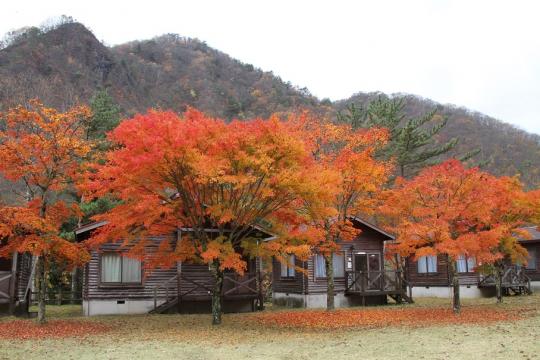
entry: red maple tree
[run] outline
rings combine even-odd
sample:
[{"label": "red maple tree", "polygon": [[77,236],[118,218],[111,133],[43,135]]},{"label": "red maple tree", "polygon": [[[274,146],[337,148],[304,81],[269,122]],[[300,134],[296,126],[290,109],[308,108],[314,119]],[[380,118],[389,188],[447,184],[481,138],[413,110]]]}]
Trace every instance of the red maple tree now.
[{"label": "red maple tree", "polygon": [[65,112],[46,107],[37,101],[31,101],[26,108],[22,106],[11,109],[1,116],[6,126],[0,132],[0,174],[7,179],[24,185],[24,194],[14,193],[21,196],[18,207],[3,206],[0,218],[0,256],[10,256],[14,253],[29,252],[37,257],[38,297],[39,307],[37,320],[41,323],[45,322],[45,296],[46,288],[45,279],[50,258],[61,258],[75,264],[80,264],[88,259],[88,254],[83,248],[58,237],[60,225],[67,217],[77,211],[76,207],[65,203],[59,196],[66,190],[72,187],[73,182],[80,172],[81,161],[91,152],[92,144],[84,140],[85,124],[91,114],[87,107],[77,107]]},{"label": "red maple tree", "polygon": [[305,140],[311,150],[313,158],[325,173],[321,180],[325,182],[326,196],[313,203],[309,203],[309,217],[305,221],[311,231],[311,245],[313,250],[325,257],[327,285],[327,310],[334,310],[334,287],[333,254],[340,249],[340,242],[352,241],[361,231],[354,227],[351,218],[359,215],[366,216],[372,214],[376,207],[376,194],[381,191],[391,170],[391,163],[376,160],[375,153],[388,141],[388,130],[376,128],[368,129],[355,129],[349,124],[335,123],[325,119],[314,118],[304,114],[294,120],[301,129]]},{"label": "red maple tree", "polygon": [[456,262],[460,256],[474,257],[477,264],[492,264],[508,255],[518,257],[523,255],[523,250],[514,239],[515,230],[525,219],[527,212],[519,201],[522,197],[521,187],[510,179],[506,178],[499,179],[476,168],[467,169],[458,160],[449,160],[441,164],[425,169],[416,177],[410,180],[398,179],[394,189],[388,192],[382,211],[391,222],[390,228],[397,234],[397,242],[389,249],[405,258],[411,256],[416,259],[428,255],[444,255],[449,257],[449,270],[454,293],[453,306],[455,312],[460,312],[459,281],[456,269]]},{"label": "red maple tree", "polygon": [[[300,210],[306,201],[314,202],[324,196],[324,188],[319,187],[317,164],[313,160],[308,148],[292,125],[275,117],[266,120],[234,121],[230,123],[208,117],[191,108],[181,118],[174,113],[153,111],[124,121],[109,135],[109,139],[115,146],[107,154],[105,164],[96,164],[85,187],[90,198],[107,194],[121,200],[120,205],[94,219],[109,222],[88,241],[90,245],[96,247],[108,241],[121,241],[129,256],[143,257],[148,236],[171,233],[182,227],[190,229],[175,246],[171,247],[164,241],[147,266],[170,266],[179,261],[191,261],[208,264],[214,277],[212,300],[213,324],[221,323],[221,297],[224,271],[232,270],[242,274],[246,269],[246,257],[273,255],[283,258],[287,252],[306,259],[310,248],[296,238],[293,242],[287,234],[298,221]],[[282,235],[278,240],[262,243],[249,229],[262,226]]]}]

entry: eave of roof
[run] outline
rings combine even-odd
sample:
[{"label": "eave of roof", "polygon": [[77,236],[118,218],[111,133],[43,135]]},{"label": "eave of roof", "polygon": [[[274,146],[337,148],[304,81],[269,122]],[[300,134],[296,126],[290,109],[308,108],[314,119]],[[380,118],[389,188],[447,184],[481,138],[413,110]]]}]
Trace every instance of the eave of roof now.
[{"label": "eave of roof", "polygon": [[82,226],[76,229],[75,230],[75,234],[78,235],[88,231],[90,231],[108,224],[108,222],[106,221],[103,221],[99,222],[93,222]]},{"label": "eave of roof", "polygon": [[350,216],[350,218],[355,220],[368,227],[388,237],[392,240],[395,240],[395,236],[387,232],[375,225],[359,217],[355,216]]},{"label": "eave of roof", "polygon": [[517,240],[521,243],[525,243],[536,242],[540,241],[540,231],[538,231],[538,226],[536,225],[531,225],[533,226],[529,226],[521,227],[520,230],[524,230],[528,232],[531,236],[529,239],[520,238]]},{"label": "eave of roof", "polygon": [[[104,226],[108,224],[108,221],[103,221],[99,222],[93,222],[82,226],[78,228],[74,231],[76,235],[80,235],[81,234],[95,229]],[[263,233],[269,237],[263,239],[263,241],[268,241],[275,240],[278,236],[264,229],[259,226],[252,226],[252,228],[257,230]],[[178,230],[185,231],[192,231],[192,228],[189,228],[183,227],[178,229]]]}]

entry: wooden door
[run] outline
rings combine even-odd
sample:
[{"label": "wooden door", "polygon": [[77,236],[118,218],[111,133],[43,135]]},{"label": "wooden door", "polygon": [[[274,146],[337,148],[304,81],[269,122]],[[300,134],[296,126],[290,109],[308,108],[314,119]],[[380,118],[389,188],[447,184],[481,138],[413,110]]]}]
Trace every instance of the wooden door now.
[{"label": "wooden door", "polygon": [[353,263],[354,269],[354,279],[353,277],[354,285],[354,290],[362,292],[366,290],[368,271],[368,259],[366,253],[358,253],[354,255],[354,259]]},{"label": "wooden door", "polygon": [[382,281],[381,262],[381,258],[379,253],[368,254],[368,279],[369,277],[368,286],[368,290],[380,290],[382,287]]},{"label": "wooden door", "polygon": [[12,275],[11,271],[0,271],[0,304],[5,304],[10,303],[11,299],[10,292],[12,279]]}]

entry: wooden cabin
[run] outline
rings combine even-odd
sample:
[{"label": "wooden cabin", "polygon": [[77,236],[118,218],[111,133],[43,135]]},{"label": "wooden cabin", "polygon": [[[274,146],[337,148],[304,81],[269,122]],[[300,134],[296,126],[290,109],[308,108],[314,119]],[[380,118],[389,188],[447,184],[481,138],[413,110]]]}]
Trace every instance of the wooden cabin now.
[{"label": "wooden cabin", "polygon": [[[175,267],[166,269],[144,269],[144,262],[122,256],[123,251],[118,243],[108,243],[91,252],[91,260],[84,266],[82,290],[83,310],[85,316],[110,314],[159,313],[169,312],[194,313],[211,312],[211,294],[214,281],[207,265],[188,263],[178,263]],[[225,273],[223,287],[223,312],[244,312],[253,311],[262,306],[262,293],[260,289],[261,276],[259,259],[249,259],[246,273],[241,276],[232,271]],[[190,229],[179,229],[176,233],[150,238],[146,250],[147,258],[155,251],[161,242],[166,241],[174,248],[182,233]],[[106,224],[104,221],[80,227],[75,232],[78,241],[83,241],[89,238],[92,231]],[[272,239],[272,235],[260,229],[252,229],[254,236],[260,237],[261,241]]]},{"label": "wooden cabin", "polygon": [[29,302],[31,291],[30,281],[33,261],[31,254],[26,253],[15,254],[10,258],[0,258],[0,315],[6,315],[6,314],[23,316],[28,315]]},{"label": "wooden cabin", "polygon": [[[352,217],[353,225],[362,231],[354,240],[339,243],[340,251],[335,253],[333,258],[335,289],[335,307],[345,307],[358,305],[385,304],[389,296],[398,302],[413,301],[407,292],[407,284],[400,271],[386,269],[384,258],[385,241],[394,241],[394,237],[376,226],[362,219]],[[314,255],[306,261],[300,261],[291,255],[289,264],[283,264],[274,258],[273,265],[273,302],[277,305],[293,307],[321,308],[326,306],[326,300],[327,282],[324,257],[320,255]]]},{"label": "wooden cabin", "polygon": [[540,291],[540,233],[537,226],[529,226],[523,228],[529,233],[530,237],[529,239],[521,239],[520,243],[528,252],[529,257],[527,264],[523,266],[524,272],[530,282],[530,287],[532,291]]},{"label": "wooden cabin", "polygon": [[[452,297],[452,288],[449,270],[449,260],[447,256],[440,255],[438,256],[425,256],[416,261],[411,258],[407,259],[406,272],[406,277],[412,288],[412,296],[417,297]],[[540,270],[538,266],[540,259],[540,233],[535,226],[523,228],[531,234],[531,239],[519,239],[520,244],[529,251],[529,262],[525,265],[508,263],[502,271],[502,280],[503,294],[525,294],[530,293],[535,289],[540,289]],[[476,262],[474,258],[463,256],[456,262],[456,268],[458,272],[460,285],[460,296],[467,298],[489,297],[495,295],[495,277],[491,275],[481,275],[476,270]]]}]

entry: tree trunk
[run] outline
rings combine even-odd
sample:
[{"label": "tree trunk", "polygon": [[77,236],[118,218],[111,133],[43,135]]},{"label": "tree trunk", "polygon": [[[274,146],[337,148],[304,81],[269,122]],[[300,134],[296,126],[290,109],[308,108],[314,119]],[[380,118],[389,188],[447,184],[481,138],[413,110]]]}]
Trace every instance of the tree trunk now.
[{"label": "tree trunk", "polygon": [[16,290],[17,282],[17,271],[18,253],[14,252],[12,256],[12,265],[10,282],[9,293],[9,312],[12,316],[15,315],[16,309],[16,300],[15,302],[17,288]]},{"label": "tree trunk", "polygon": [[38,313],[37,320],[40,325],[46,323],[45,310],[46,312],[46,302],[45,304],[46,298],[47,289],[46,282],[46,277],[45,260],[43,256],[38,258],[37,271],[37,281],[38,287],[37,291],[38,299]]},{"label": "tree trunk", "polygon": [[59,285],[57,289],[57,305],[62,305],[63,292],[62,285]]},{"label": "tree trunk", "polygon": [[460,293],[459,278],[456,269],[456,265],[454,260],[450,258],[449,257],[450,264],[449,268],[450,272],[453,290],[453,295],[452,300],[453,310],[455,314],[459,314],[461,309],[460,298]]},{"label": "tree trunk", "polygon": [[79,269],[80,268],[76,267],[72,270],[71,279],[71,294],[70,299],[71,304],[76,304],[76,299],[78,298],[79,286]]},{"label": "tree trunk", "polygon": [[495,267],[495,283],[496,293],[497,303],[502,303],[503,301],[502,288],[502,270],[500,265],[496,264]]},{"label": "tree trunk", "polygon": [[212,325],[220,325],[222,321],[222,311],[221,302],[222,298],[223,276],[223,272],[219,268],[219,263],[213,262],[210,266],[211,271],[213,275],[215,281],[213,290],[212,295]]},{"label": "tree trunk", "polygon": [[325,256],[326,264],[327,287],[327,311],[331,311],[335,309],[335,301],[334,294],[335,296],[334,286],[334,282],[333,261],[333,257],[331,253],[329,256]]}]

